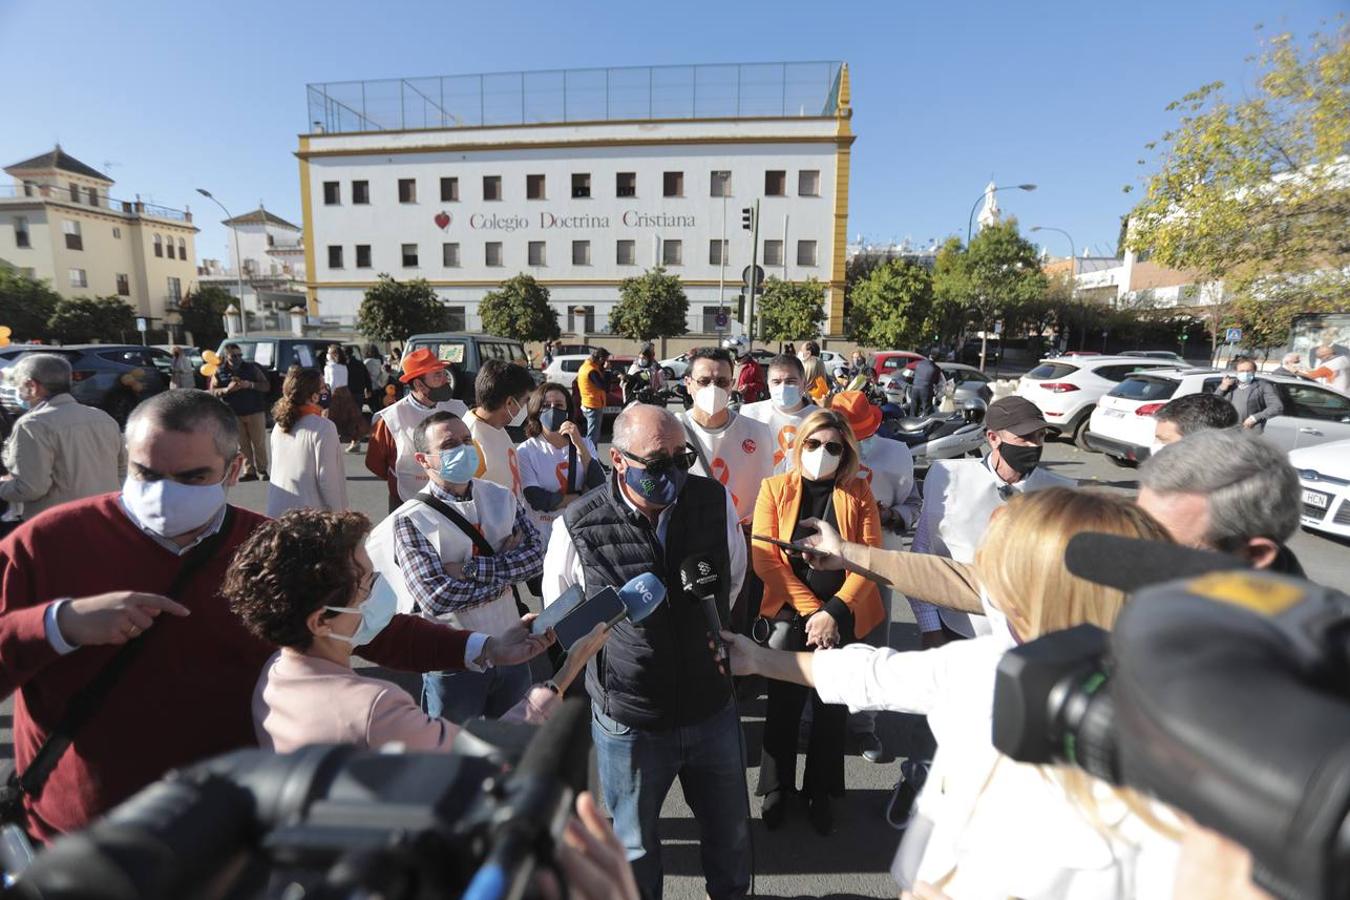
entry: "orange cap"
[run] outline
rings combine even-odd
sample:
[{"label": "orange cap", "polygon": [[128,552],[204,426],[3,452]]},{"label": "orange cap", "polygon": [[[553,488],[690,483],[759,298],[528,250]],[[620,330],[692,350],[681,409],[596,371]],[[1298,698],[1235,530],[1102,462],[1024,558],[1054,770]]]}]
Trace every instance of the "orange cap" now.
[{"label": "orange cap", "polygon": [[404,357],[402,363],[403,372],[399,380],[403,383],[408,383],[431,372],[445,369],[449,367],[450,363],[437,357],[430,348],[422,348],[413,351]]},{"label": "orange cap", "polygon": [[882,413],[880,408],[870,402],[861,391],[847,391],[834,395],[829,408],[839,413],[849,422],[856,439],[861,441],[875,434],[882,421]]}]

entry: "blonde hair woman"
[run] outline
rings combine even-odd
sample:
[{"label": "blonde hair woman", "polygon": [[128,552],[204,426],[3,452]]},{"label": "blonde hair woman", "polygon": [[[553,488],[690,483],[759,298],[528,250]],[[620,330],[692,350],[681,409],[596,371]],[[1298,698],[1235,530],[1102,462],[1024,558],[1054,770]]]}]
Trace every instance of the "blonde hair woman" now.
[{"label": "blonde hair woman", "polygon": [[[818,519],[831,523],[848,540],[869,546],[881,546],[881,530],[877,507],[867,481],[858,475],[861,454],[847,419],[834,410],[819,410],[805,418],[796,433],[791,470],[763,481],[755,508],[753,533],[790,542],[815,533],[804,523]],[[773,544],[754,542],[751,562],[765,586],[761,606],[762,628],[779,633],[790,650],[838,648],[871,631],[884,618],[877,586],[861,575],[811,569],[800,557],[790,558]],[[762,817],[767,828],[776,828],[783,823],[787,798],[796,791],[797,734],[808,692],[799,684],[777,681],[769,684],[758,793],[764,796]],[[813,715],[802,789],[809,803],[808,818],[818,833],[827,834],[834,828],[829,795],[842,793],[847,710],[841,704],[826,705],[817,693],[810,693]]]},{"label": "blonde hair woman", "polygon": [[1073,576],[1064,566],[1064,548],[1075,533],[1089,531],[1168,541],[1165,530],[1132,502],[1115,496],[1055,488],[1016,497],[995,515],[973,564],[844,543],[830,525],[816,523],[814,567],[865,572],[892,582],[897,590],[938,604],[986,611],[994,625],[993,633],[922,652],[898,652],[858,645],[839,652],[796,654],[773,652],[742,638],[733,639],[732,664],[735,674],[755,673],[814,687],[825,703],[925,714],[938,743],[938,753],[892,872],[903,889],[919,881],[935,884],[952,898],[1123,898],[1169,896],[1177,845],[1132,795],[1112,790],[1077,773],[1019,764],[1000,756],[990,741],[995,672],[1000,658],[1012,645],[1085,622],[1110,629],[1125,599],[1122,593]]}]

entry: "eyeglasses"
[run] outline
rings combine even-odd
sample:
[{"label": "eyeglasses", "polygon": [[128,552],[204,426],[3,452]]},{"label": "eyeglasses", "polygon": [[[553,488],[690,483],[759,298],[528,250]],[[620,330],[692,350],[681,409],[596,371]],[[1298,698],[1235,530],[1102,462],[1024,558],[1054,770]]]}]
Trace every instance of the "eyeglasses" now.
[{"label": "eyeglasses", "polygon": [[687,471],[697,462],[697,454],[688,448],[683,451],[669,456],[646,458],[632,454],[625,450],[620,450],[621,455],[631,461],[642,464],[646,471],[655,476],[660,476],[672,468]]},{"label": "eyeglasses", "polygon": [[691,379],[694,383],[701,387],[706,387],[713,383],[718,387],[725,389],[729,388],[732,382],[730,378],[724,377],[713,378],[705,376],[697,379]]},{"label": "eyeglasses", "polygon": [[828,454],[832,456],[839,456],[843,453],[844,446],[842,443],[834,441],[823,442],[814,438],[805,438],[802,443],[805,450],[810,451],[814,451],[818,450],[823,446]]}]

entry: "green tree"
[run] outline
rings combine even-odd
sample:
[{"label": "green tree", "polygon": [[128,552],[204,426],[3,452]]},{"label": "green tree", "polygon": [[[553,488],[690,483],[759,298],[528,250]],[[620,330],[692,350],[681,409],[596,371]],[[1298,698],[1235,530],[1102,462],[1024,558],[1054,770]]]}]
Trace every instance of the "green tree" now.
[{"label": "green tree", "polygon": [[191,335],[197,346],[207,349],[215,349],[226,336],[223,316],[235,298],[226,290],[218,285],[208,285],[186,295],[181,304],[180,313],[183,321],[182,328]]},{"label": "green tree", "polygon": [[48,322],[60,298],[46,282],[27,277],[9,268],[0,266],[0,325],[8,326],[12,330],[11,341],[17,343],[49,337]]},{"label": "green tree", "polygon": [[609,315],[612,333],[631,339],[645,341],[687,333],[688,300],[678,275],[667,274],[663,267],[657,266],[636,277],[624,278],[619,287],[620,299]]},{"label": "green tree", "polygon": [[925,331],[936,336],[942,342],[954,343],[965,325],[968,299],[971,293],[968,261],[963,244],[958,237],[948,237],[936,255],[932,276],[933,284],[933,302]]},{"label": "green tree", "polygon": [[358,311],[358,330],[367,336],[386,343],[406,340],[410,335],[446,330],[449,325],[449,311],[426,280],[418,279],[406,282],[399,282],[386,273],[380,273],[378,285],[367,290]]},{"label": "green tree", "polygon": [[549,302],[549,291],[538,283],[531,275],[522,273],[502,283],[498,289],[485,295],[480,304],[480,314],[483,330],[488,333],[523,341],[543,341],[558,338],[561,333],[558,322],[558,312]]},{"label": "green tree", "polygon": [[803,283],[786,282],[771,276],[764,284],[764,293],[757,304],[756,309],[764,339],[772,341],[793,341],[818,338],[820,334],[820,327],[827,317],[824,307],[825,289],[814,277]]},{"label": "green tree", "polygon": [[875,269],[855,285],[849,328],[853,339],[863,346],[886,349],[919,347],[923,342],[934,299],[933,277],[924,267],[904,260],[893,260]]},{"label": "green tree", "polygon": [[135,332],[135,315],[130,306],[118,296],[94,298],[63,298],[57,303],[48,323],[48,330],[51,335],[64,343],[78,343],[114,340],[124,341],[128,339],[128,335]]},{"label": "green tree", "polygon": [[[1345,239],[1350,213],[1350,99],[1350,24],[1341,24],[1333,34],[1314,34],[1302,48],[1286,33],[1263,42],[1249,86],[1230,92],[1221,81],[1205,85],[1167,107],[1181,115],[1177,126],[1146,146],[1152,156],[1139,162],[1153,171],[1145,178],[1145,198],[1133,209],[1127,242],[1132,250],[1150,253],[1154,263],[1192,272],[1203,282],[1222,282],[1227,301],[1205,308],[1213,341],[1235,311],[1227,300],[1235,301],[1243,316],[1264,329],[1326,304],[1342,306],[1350,290],[1350,242]],[[1278,312],[1257,314],[1259,301],[1287,308]],[[1261,341],[1285,342],[1286,335],[1263,334]]]},{"label": "green tree", "polygon": [[1029,313],[1038,314],[1037,306],[1046,289],[1046,277],[1040,266],[1035,246],[1020,235],[1016,219],[1009,219],[983,228],[964,249],[956,239],[950,239],[939,252],[934,270],[935,324],[946,337],[954,321],[988,333],[1000,318],[1008,326],[1018,323]]}]

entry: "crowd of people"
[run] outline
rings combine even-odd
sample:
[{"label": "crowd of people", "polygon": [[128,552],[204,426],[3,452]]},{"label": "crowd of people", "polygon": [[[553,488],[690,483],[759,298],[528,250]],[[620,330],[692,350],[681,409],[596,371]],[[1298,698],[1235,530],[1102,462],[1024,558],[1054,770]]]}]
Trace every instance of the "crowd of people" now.
[{"label": "crowd of people", "polygon": [[[570,693],[589,697],[601,793],[614,825],[610,836],[587,798],[573,848],[622,847],[632,870],[614,876],[612,896],[662,896],[661,808],[676,779],[695,817],[708,896],[745,897],[752,878],[745,750],[736,700],[768,681],[757,794],[764,828],[776,831],[797,808],[822,839],[834,832],[849,732],[869,762],[887,758],[874,722],[881,709],[925,715],[938,745],[932,760],[906,769],[920,795],[892,869],[900,886],[921,896],[1122,898],[1168,896],[1186,826],[1171,810],[1065,769],[1043,769],[1002,758],[990,741],[994,668],[1008,647],[1083,623],[1109,628],[1128,597],[1068,573],[1063,548],[1077,532],[1096,531],[1219,550],[1254,568],[1302,574],[1287,542],[1299,525],[1301,488],[1287,458],[1259,435],[1280,404],[1242,361],[1214,394],[1182,396],[1162,407],[1136,500],[1079,486],[1044,463],[1049,427],[1035,404],[1013,395],[988,406],[984,458],[934,461],[921,485],[907,446],[880,433],[882,413],[866,394],[827,379],[815,341],[759,365],[744,345],[691,351],[683,381],[688,409],[634,402],[619,414],[602,453],[606,351],[593,351],[578,374],[578,395],[509,361],[487,360],[475,377],[473,409],[451,396],[448,364],[426,349],[406,354],[392,374],[373,350],[363,362],[332,349],[323,368],[288,371],[267,433],[268,376],[230,344],[208,390],[168,390],[137,405],[125,428],[70,397],[70,363],[50,353],[27,356],[15,368],[24,415],[6,452],[0,499],[26,508],[0,544],[0,689],[15,694],[14,740],[17,771],[46,768],[23,799],[23,829],[40,842],[79,828],[173,768],[247,745],[286,751],[321,741],[447,752],[461,725],[477,716],[539,723]],[[574,587],[591,594],[648,572],[665,581],[669,598],[646,619],[599,626],[562,656],[534,625],[533,595],[544,609]],[[365,467],[388,486],[388,515],[376,523],[350,510],[343,456],[367,441]],[[353,669],[353,657],[423,675],[420,698]],[[918,650],[889,647],[894,599],[910,602],[921,634]],[[267,517],[229,503],[228,488],[246,479],[268,479]],[[78,752],[49,749],[94,689],[99,709],[78,725]],[[731,654],[718,656],[698,586],[712,603]],[[541,654],[552,650],[555,674],[540,680]],[[1310,376],[1341,374],[1329,357]],[[764,399],[731,404],[748,386]],[[648,351],[633,366],[660,369]]]}]

